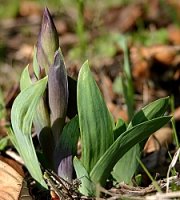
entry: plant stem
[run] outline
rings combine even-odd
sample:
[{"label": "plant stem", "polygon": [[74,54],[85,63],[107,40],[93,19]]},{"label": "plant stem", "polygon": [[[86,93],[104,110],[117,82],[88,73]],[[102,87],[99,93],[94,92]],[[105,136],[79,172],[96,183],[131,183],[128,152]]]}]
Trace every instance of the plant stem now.
[{"label": "plant stem", "polygon": [[86,50],[86,45],[87,47],[86,42],[85,30],[84,25],[84,12],[85,4],[85,0],[77,0],[78,12],[77,26],[76,28],[77,34],[79,38],[80,43],[81,55],[83,55],[84,54]]}]

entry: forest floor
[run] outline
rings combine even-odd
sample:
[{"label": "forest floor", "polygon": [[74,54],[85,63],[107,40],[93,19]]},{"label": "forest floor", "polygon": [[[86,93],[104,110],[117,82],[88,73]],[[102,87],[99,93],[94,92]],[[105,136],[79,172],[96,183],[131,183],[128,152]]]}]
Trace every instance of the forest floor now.
[{"label": "forest floor", "polygon": [[[95,78],[101,90],[107,105],[116,121],[119,117],[128,122],[127,109],[120,84],[120,78],[123,72],[123,51],[121,47],[121,38],[125,36],[127,43],[135,93],[136,111],[148,103],[161,97],[171,96],[174,101],[174,108],[169,109],[168,113],[174,116],[176,132],[180,140],[180,2],[172,0],[163,1],[159,0],[135,0],[122,3],[115,1],[104,3],[101,1],[86,2],[83,11],[83,15],[78,17],[78,4],[71,1],[66,1],[69,3],[60,3],[47,5],[51,12],[59,34],[60,44],[65,60],[66,65],[69,75],[77,79],[79,70],[83,63],[88,59]],[[10,124],[10,113],[13,101],[19,92],[19,81],[22,70],[29,63],[32,68],[33,49],[36,44],[42,16],[43,6],[35,1],[20,1],[19,5],[9,5],[8,2],[4,4],[4,10],[10,9],[8,17],[2,9],[0,13],[0,82],[1,94],[0,103],[2,108],[0,122],[0,138],[6,137],[6,125]],[[164,191],[167,173],[170,164],[169,153],[173,156],[178,147],[174,139],[172,125],[170,124],[166,127],[161,129],[152,137],[148,141],[145,146],[142,159],[144,163],[153,177],[157,176],[157,180]],[[114,188],[102,191],[111,199],[125,198],[134,199],[176,199],[180,198],[180,194],[170,193],[161,194],[157,193],[146,173],[142,171],[143,176],[143,180],[140,187],[129,186],[124,184],[120,184],[119,188]],[[0,160],[7,163],[13,162],[12,167],[17,169],[20,165],[10,159],[11,155],[6,152],[14,153],[14,150],[9,142],[1,148]],[[176,178],[172,176],[172,182],[176,183],[175,190],[179,191],[179,180],[176,173]],[[177,173],[180,169],[179,162],[177,162],[176,167]],[[83,22],[82,30],[78,31],[78,26]],[[148,197],[144,197],[148,194],[153,194],[156,196]],[[26,185],[22,188],[26,191]],[[0,171],[0,181],[2,179]]]}]

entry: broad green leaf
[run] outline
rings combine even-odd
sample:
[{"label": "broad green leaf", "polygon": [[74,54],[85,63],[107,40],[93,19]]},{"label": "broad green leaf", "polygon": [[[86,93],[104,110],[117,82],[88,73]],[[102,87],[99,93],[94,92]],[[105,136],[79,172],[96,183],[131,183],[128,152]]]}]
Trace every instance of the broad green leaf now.
[{"label": "broad green leaf", "polygon": [[29,65],[27,65],[25,69],[23,71],[21,75],[20,82],[20,89],[21,91],[28,87],[32,84],[31,78],[30,77],[28,67],[29,69]]},{"label": "broad green leaf", "polygon": [[66,124],[63,130],[58,143],[55,149],[54,156],[55,168],[57,172],[58,170],[58,175],[66,180],[70,182],[72,181],[73,169],[73,158],[77,152],[77,145],[80,134],[79,129],[79,125],[78,116],[75,116],[71,121]]},{"label": "broad green leaf", "polygon": [[133,127],[122,134],[115,141],[104,154],[97,163],[92,170],[90,174],[91,180],[96,183],[100,183],[103,185],[110,174],[117,161],[121,159],[126,152],[136,144],[142,141],[164,125],[169,121],[171,117],[168,117],[164,116],[166,117],[161,117],[146,121]]},{"label": "broad green leaf", "polygon": [[82,67],[79,73],[77,89],[77,95],[78,109],[80,129],[82,146],[82,162],[84,166],[88,173],[89,173],[96,163],[108,148],[113,142],[112,123],[110,115],[108,110],[102,97],[99,89],[90,71],[89,67],[88,62],[85,62]]},{"label": "broad green leaf", "polygon": [[[36,108],[45,90],[47,83],[47,77],[46,77],[25,89],[18,95],[13,104],[11,112],[11,119],[14,135],[13,143],[17,144],[17,149],[19,153],[24,161],[26,166],[33,178],[43,186],[47,188],[46,184],[43,179],[42,174],[37,157],[33,144],[32,138],[31,135],[31,131],[33,118],[36,111]],[[12,135],[13,133],[11,133],[11,137],[13,137]]]},{"label": "broad green leaf", "polygon": [[[114,179],[120,183],[123,182],[127,184],[130,184],[131,182],[132,177],[133,177],[137,169],[138,165],[138,163],[136,157],[140,157],[140,148],[139,143],[138,145],[134,145],[121,159],[117,162],[113,169],[112,174]],[[127,166],[128,164],[128,168]]]},{"label": "broad green leaf", "polygon": [[40,68],[37,61],[37,48],[38,47],[34,46],[33,59],[33,67],[34,73],[37,79],[41,78],[40,77]]},{"label": "broad green leaf", "polygon": [[[114,179],[120,183],[121,182],[126,182],[124,183],[129,184],[131,183],[131,179],[133,176],[137,168],[138,164],[137,159],[136,161],[136,156],[140,156],[140,148],[139,144],[137,144],[131,148],[116,164],[113,169],[113,170],[112,174]],[[126,126],[125,122],[121,119],[119,119],[113,132],[114,132],[115,141],[122,133],[124,133],[125,132],[127,127]],[[127,163],[132,163],[128,166],[127,168]]]},{"label": "broad green leaf", "polygon": [[90,197],[94,196],[95,192],[95,186],[90,179],[89,175],[88,174],[88,173],[83,165],[80,160],[76,157],[74,157],[73,162],[77,177],[81,182],[81,184],[79,188],[79,191],[83,194],[87,196],[92,196]]},{"label": "broad green leaf", "polygon": [[169,97],[163,97],[165,98],[161,98],[147,105],[138,112],[135,115],[130,123],[129,122],[128,129],[129,129],[133,126],[134,126],[145,121],[150,120],[154,118],[156,118],[164,115],[164,114],[167,110],[167,108],[169,104]]},{"label": "broad green leaf", "polygon": [[[136,157],[140,157],[142,147],[141,147],[139,143],[134,146],[118,161],[113,170],[113,177],[119,182],[123,181],[128,184],[129,183],[131,182],[131,179],[136,171],[138,166],[138,163]],[[150,120],[154,118],[162,116],[166,111],[169,103],[169,99],[167,96],[166,98],[162,98],[155,101],[149,104],[140,110],[134,117],[130,123],[128,127],[128,129],[132,128],[132,126],[134,126],[145,121]],[[131,163],[131,165],[127,171],[127,163]]]}]

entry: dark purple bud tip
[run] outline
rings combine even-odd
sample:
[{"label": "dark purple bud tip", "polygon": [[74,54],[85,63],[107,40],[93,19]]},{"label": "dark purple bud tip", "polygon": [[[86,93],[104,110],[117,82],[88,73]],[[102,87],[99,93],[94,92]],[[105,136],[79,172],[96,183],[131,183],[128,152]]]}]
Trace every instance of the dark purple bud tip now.
[{"label": "dark purple bud tip", "polygon": [[37,60],[40,67],[41,68],[45,68],[47,75],[50,66],[52,65],[54,58],[54,54],[59,47],[59,40],[57,31],[50,13],[47,7],[46,9],[45,7],[41,24],[41,28],[39,34],[37,44]]}]

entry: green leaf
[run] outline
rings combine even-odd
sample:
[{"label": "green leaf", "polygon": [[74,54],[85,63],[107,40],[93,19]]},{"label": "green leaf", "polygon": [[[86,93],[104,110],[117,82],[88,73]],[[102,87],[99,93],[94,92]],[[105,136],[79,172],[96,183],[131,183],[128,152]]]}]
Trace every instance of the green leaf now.
[{"label": "green leaf", "polygon": [[[113,169],[112,174],[114,179],[120,183],[121,182],[125,182],[123,183],[130,184],[131,182],[131,180],[137,169],[138,165],[138,163],[135,156],[140,157],[140,148],[139,144],[134,146],[116,163],[116,164]],[[129,163],[130,163],[129,166],[128,163]],[[127,168],[127,164],[128,166]]]},{"label": "green leaf", "polygon": [[132,79],[126,76],[128,75],[124,74],[123,73],[121,80],[122,81],[123,93],[127,107],[128,115],[128,120],[130,121],[132,118],[134,114],[134,91],[132,81]]},{"label": "green leaf", "polygon": [[[124,182],[128,184],[130,183],[131,178],[134,174],[134,168],[137,167],[137,161],[132,158],[134,157],[130,157],[131,160],[129,160],[129,156],[126,156],[127,153],[130,153],[128,152],[132,149],[136,151],[133,151],[134,155],[132,156],[136,156],[137,152],[135,147],[135,150],[134,148],[136,145],[134,147],[129,150],[116,164],[113,169],[113,170],[112,174],[114,179],[119,182],[119,183],[123,181]],[[114,132],[114,136],[115,140],[122,134],[126,131],[126,124],[122,119],[118,119],[117,123],[116,124],[116,128],[112,131]],[[135,162],[136,165],[134,165],[134,161]],[[129,163],[130,163],[132,164],[129,165]],[[139,145],[136,146],[139,147]],[[131,153],[129,154],[132,155]],[[128,168],[127,166],[128,165]]]},{"label": "green leaf", "polygon": [[112,123],[110,115],[108,110],[102,97],[99,89],[90,71],[89,67],[88,62],[85,62],[82,67],[79,73],[77,89],[77,95],[78,109],[80,129],[81,134],[82,150],[82,162],[88,173],[89,173],[99,159],[113,142]]},{"label": "green leaf", "polygon": [[76,172],[77,177],[81,182],[81,184],[79,188],[79,191],[83,194],[87,196],[92,196],[90,197],[94,196],[95,192],[95,186],[92,181],[91,181],[89,176],[88,173],[83,165],[80,160],[76,157],[74,157],[73,161],[75,170]]},{"label": "green leaf", "polygon": [[165,98],[161,98],[147,105],[138,112],[135,115],[131,121],[128,126],[128,129],[132,128],[131,127],[148,120],[159,117],[164,115],[164,114],[167,110],[167,108],[169,104],[169,97],[163,97]]},{"label": "green leaf", "polygon": [[79,125],[78,116],[75,116],[71,121],[66,124],[61,135],[58,143],[55,149],[54,155],[55,167],[58,172],[58,175],[66,180],[70,182],[72,181],[73,169],[73,158],[77,151],[77,145],[80,134],[79,129]]},{"label": "green leaf", "polygon": [[21,91],[28,87],[32,84],[31,78],[30,77],[28,67],[29,69],[29,65],[27,65],[23,71],[21,75],[20,82],[20,89]]},{"label": "green leaf", "polygon": [[[50,127],[50,123],[49,114],[44,102],[43,97],[40,100],[36,109],[37,111],[34,116],[33,121],[33,122],[35,129],[36,133],[39,139],[39,137],[40,133],[45,132],[43,129],[46,127]],[[29,66],[27,66],[23,71],[21,75],[20,83],[20,87],[21,91],[26,88],[33,84],[32,83],[29,73],[29,69],[28,71]],[[46,130],[47,133],[47,128]]]},{"label": "green leaf", "polygon": [[154,132],[160,128],[164,125],[169,121],[171,117],[168,117],[164,116],[166,117],[161,117],[144,122],[133,127],[122,134],[121,134],[100,159],[97,163],[92,170],[90,174],[91,180],[96,183],[100,183],[103,185],[110,174],[117,161],[121,159],[126,152],[136,144],[142,141],[152,134]]},{"label": "green leaf", "polygon": [[44,181],[42,175],[42,174],[37,157],[33,144],[32,138],[31,135],[31,131],[33,118],[36,111],[36,108],[45,90],[47,83],[47,77],[46,77],[25,89],[18,95],[13,104],[11,112],[11,119],[14,135],[12,132],[11,134],[11,138],[14,137],[13,142],[17,145],[17,149],[19,153],[24,161],[26,166],[33,178],[43,186],[47,188],[47,186]]},{"label": "green leaf", "polygon": [[[138,163],[136,157],[138,157],[139,159],[141,152],[141,148],[142,148],[139,143],[134,146],[118,161],[113,170],[113,176],[118,182],[122,182],[123,181],[128,184],[131,182],[131,179],[136,171],[138,166]],[[169,99],[167,96],[166,98],[162,98],[155,101],[149,104],[140,110],[134,117],[130,123],[127,129],[129,129],[136,125],[148,120],[162,116],[166,112],[168,104],[169,104]],[[127,167],[127,163],[131,163],[131,164],[128,169]]]},{"label": "green leaf", "polygon": [[134,90],[132,81],[131,68],[129,61],[128,48],[126,38],[123,36],[121,36],[119,40],[119,43],[121,47],[123,50],[124,54],[124,58],[123,73],[121,79],[122,82],[121,83],[123,90],[123,92],[126,104],[127,105],[128,115],[129,120],[131,120],[134,114]]}]

